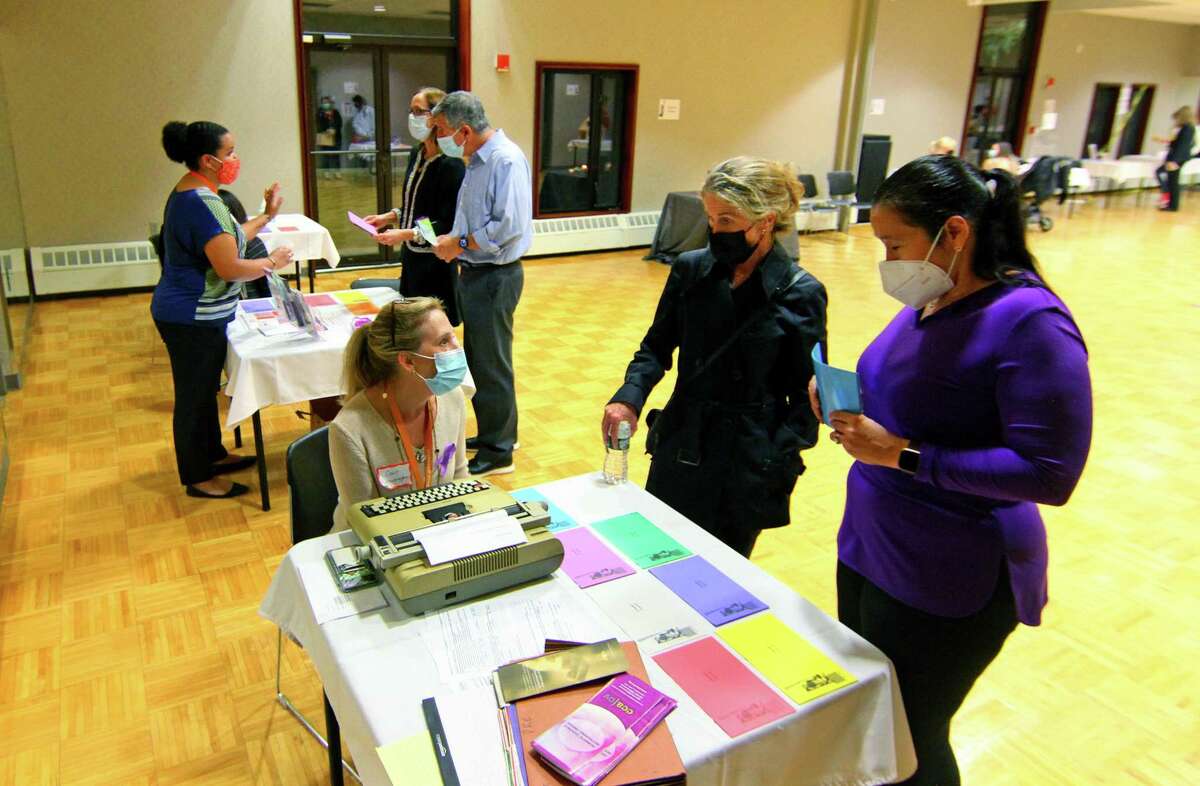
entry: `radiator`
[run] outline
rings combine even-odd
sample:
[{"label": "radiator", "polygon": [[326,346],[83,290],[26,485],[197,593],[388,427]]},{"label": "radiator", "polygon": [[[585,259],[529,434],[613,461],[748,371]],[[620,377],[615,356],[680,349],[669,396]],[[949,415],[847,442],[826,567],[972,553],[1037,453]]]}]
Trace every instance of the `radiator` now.
[{"label": "radiator", "polygon": [[160,271],[159,262],[152,246],[148,241],[129,242],[31,248],[33,274],[36,291],[39,295],[78,292],[87,292],[153,286],[158,282]]},{"label": "radiator", "polygon": [[28,297],[29,289],[23,248],[0,250],[0,275],[3,279],[4,291],[8,297]]},{"label": "radiator", "polygon": [[658,211],[642,211],[625,214],[609,214],[562,218],[538,219],[533,222],[534,238],[528,255],[532,256],[616,249],[650,245],[657,227],[659,215]]}]

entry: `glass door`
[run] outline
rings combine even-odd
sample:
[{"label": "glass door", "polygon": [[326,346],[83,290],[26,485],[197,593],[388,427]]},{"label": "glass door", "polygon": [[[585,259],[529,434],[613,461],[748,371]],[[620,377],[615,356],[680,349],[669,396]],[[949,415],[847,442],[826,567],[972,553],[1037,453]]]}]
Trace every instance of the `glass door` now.
[{"label": "glass door", "polygon": [[362,215],[385,212],[399,205],[403,190],[403,179],[413,142],[406,128],[410,97],[422,86],[446,87],[451,79],[452,49],[401,47],[371,44],[311,45],[305,47],[308,72],[309,104],[313,109],[308,155],[314,219],[328,229],[346,265],[389,262],[398,258],[398,249],[378,246],[370,236],[347,221],[347,211]]}]

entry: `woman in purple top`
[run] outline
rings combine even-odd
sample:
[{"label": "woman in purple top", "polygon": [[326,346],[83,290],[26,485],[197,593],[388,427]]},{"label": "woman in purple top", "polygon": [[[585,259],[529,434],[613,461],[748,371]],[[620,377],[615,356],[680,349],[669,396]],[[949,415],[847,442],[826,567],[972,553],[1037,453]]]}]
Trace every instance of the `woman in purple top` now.
[{"label": "woman in purple top", "polygon": [[[887,254],[879,266],[884,289],[906,305],[864,352],[858,363],[864,413],[832,413],[833,437],[855,460],[848,477],[846,509],[838,538],[838,611],[840,620],[889,655],[895,666],[918,756],[918,771],[905,784],[959,784],[958,770],[949,741],[950,721],[976,679],[996,655],[1018,622],[1037,626],[1046,599],[1047,539],[1037,504],[1063,505],[1071,495],[1085,464],[1091,438],[1092,407],[1086,345],[1066,305],[1044,284],[1026,244],[1019,195],[1012,175],[998,170],[983,173],[954,157],[927,156],[906,164],[883,183],[875,198],[870,221]],[[815,411],[819,412],[815,386],[809,386]]]}]

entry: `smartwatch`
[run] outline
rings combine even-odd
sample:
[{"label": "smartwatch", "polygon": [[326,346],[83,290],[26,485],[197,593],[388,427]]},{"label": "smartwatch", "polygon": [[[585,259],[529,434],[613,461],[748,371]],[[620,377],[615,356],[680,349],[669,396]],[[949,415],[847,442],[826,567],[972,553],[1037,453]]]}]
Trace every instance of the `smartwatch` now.
[{"label": "smartwatch", "polygon": [[469,236],[465,235],[460,238],[458,244],[460,248],[464,250],[468,249],[469,241]]},{"label": "smartwatch", "polygon": [[898,459],[898,468],[909,475],[912,476],[916,474],[919,468],[920,456],[920,444],[915,441],[910,441],[909,445],[900,452]]}]

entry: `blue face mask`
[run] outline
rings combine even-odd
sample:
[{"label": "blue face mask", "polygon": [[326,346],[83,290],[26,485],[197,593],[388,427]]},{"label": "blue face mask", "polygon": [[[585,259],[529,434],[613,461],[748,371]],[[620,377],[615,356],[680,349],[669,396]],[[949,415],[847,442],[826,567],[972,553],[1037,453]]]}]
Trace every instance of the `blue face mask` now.
[{"label": "blue face mask", "polygon": [[422,378],[430,390],[435,395],[443,395],[453,390],[462,384],[468,368],[464,349],[460,349],[437,353],[433,356],[427,356],[414,352],[410,354],[435,361],[436,373],[432,378]]},{"label": "blue face mask", "polygon": [[443,137],[438,137],[437,142],[440,148],[445,155],[452,157],[462,158],[465,152],[465,148],[454,141],[454,137],[457,133],[456,130],[453,134]]}]

